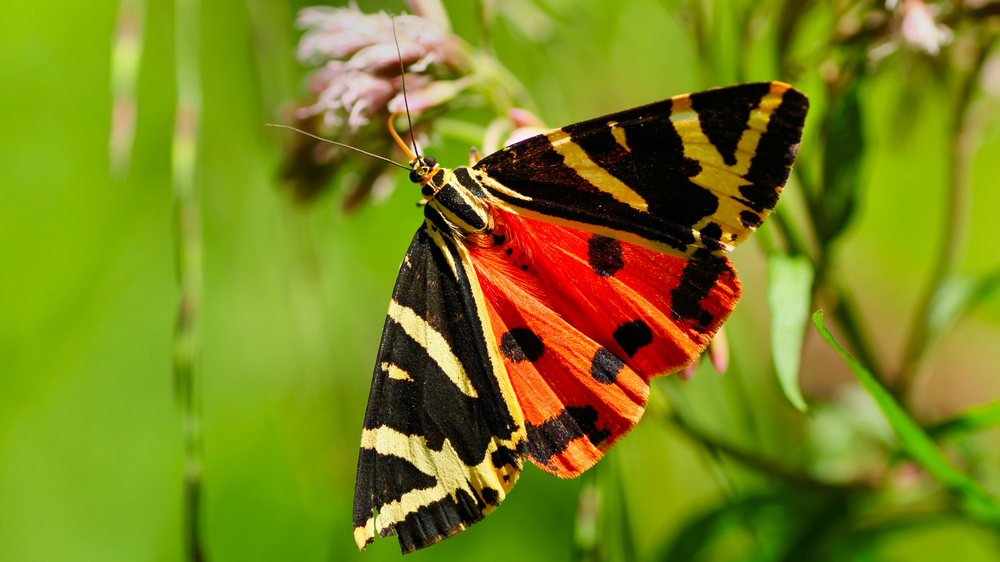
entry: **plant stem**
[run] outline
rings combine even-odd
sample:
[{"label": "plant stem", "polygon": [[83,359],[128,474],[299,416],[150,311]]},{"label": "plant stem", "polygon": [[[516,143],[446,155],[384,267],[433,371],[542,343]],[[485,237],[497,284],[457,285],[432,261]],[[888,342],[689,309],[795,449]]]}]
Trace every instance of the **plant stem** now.
[{"label": "plant stem", "polygon": [[853,483],[844,485],[831,484],[817,480],[809,475],[790,468],[774,460],[763,457],[754,452],[747,451],[727,442],[718,439],[691,424],[675,412],[674,414],[663,416],[663,419],[682,431],[689,437],[714,452],[723,454],[736,460],[750,468],[800,487],[827,490],[839,490],[861,488],[865,485]]},{"label": "plant stem", "polygon": [[138,103],[137,92],[143,49],[146,6],[144,0],[119,0],[114,33],[111,63],[112,120],[110,129],[109,144],[110,175],[116,179],[124,179],[128,174],[135,135]]},{"label": "plant stem", "polygon": [[203,254],[201,216],[197,177],[198,150],[201,112],[201,94],[199,52],[199,0],[176,0],[175,7],[177,102],[172,147],[172,178],[176,225],[177,271],[180,291],[175,330],[173,367],[176,398],[182,413],[184,449],[184,489],[183,514],[184,558],[190,562],[200,562],[205,559],[200,536],[200,492],[202,471],[201,452],[201,428],[198,362],[200,351],[199,316],[202,293],[202,272]]},{"label": "plant stem", "polygon": [[989,52],[992,40],[985,45],[980,45],[974,65],[964,76],[959,88],[952,118],[948,195],[945,210],[944,240],[939,247],[930,278],[919,298],[901,361],[899,378],[893,393],[905,403],[910,392],[921,361],[930,342],[930,314],[935,298],[947,279],[954,271],[964,252],[966,203],[972,160],[978,135],[979,119],[972,119],[971,101],[982,67]]}]

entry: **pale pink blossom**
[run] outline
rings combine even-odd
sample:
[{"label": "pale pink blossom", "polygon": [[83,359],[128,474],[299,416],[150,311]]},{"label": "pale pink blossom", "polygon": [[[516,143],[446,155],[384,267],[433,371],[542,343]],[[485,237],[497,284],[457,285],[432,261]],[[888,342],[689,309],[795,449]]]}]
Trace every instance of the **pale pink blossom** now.
[{"label": "pale pink blossom", "polygon": [[946,25],[936,23],[932,9],[921,0],[902,0],[901,7],[904,15],[900,29],[904,42],[913,48],[922,50],[931,55],[939,55],[941,47],[949,44],[952,38],[952,32]]},{"label": "pale pink blossom", "polygon": [[[470,94],[497,88],[505,94],[499,100],[522,99],[516,81],[488,55],[476,50],[451,32],[451,24],[440,0],[406,0],[415,15],[401,15],[393,18],[385,13],[365,14],[354,3],[342,8],[319,7],[302,9],[296,22],[304,32],[296,52],[300,62],[315,67],[306,78],[309,100],[295,105],[294,122],[309,132],[388,156],[398,150],[385,125],[392,113],[409,109],[412,131],[400,132],[405,140],[413,134],[419,141],[450,105],[482,105],[484,97]],[[347,194],[342,203],[347,211],[362,203],[386,196],[391,190],[392,173],[385,173],[386,163],[371,159],[359,159],[319,145],[319,141],[310,137],[294,145],[283,173],[301,200],[311,199],[323,191],[326,184],[337,177]],[[337,174],[340,166],[349,163],[351,173]]]},{"label": "pale pink blossom", "polygon": [[439,29],[447,33],[451,33],[452,29],[450,20],[444,7],[440,0],[407,0],[407,4],[414,14],[430,22]]},{"label": "pale pink blossom", "polygon": [[358,70],[344,70],[341,66],[329,65],[317,72],[316,78],[327,86],[318,94],[317,101],[312,105],[300,110],[298,117],[303,119],[311,115],[323,114],[326,127],[342,124],[341,113],[347,113],[347,122],[354,131],[368,123],[368,116],[387,104],[396,95],[396,89],[391,80],[380,78]]},{"label": "pale pink blossom", "polygon": [[699,363],[699,359],[695,359],[681,370],[678,373],[682,380],[687,381],[691,379],[694,375],[697,369]]},{"label": "pale pink blossom", "polygon": [[724,327],[720,327],[713,339],[709,344],[707,351],[710,359],[717,373],[721,375],[727,371],[729,360],[729,354],[728,341]]},{"label": "pale pink blossom", "polygon": [[541,119],[528,110],[521,108],[511,108],[507,113],[509,118],[513,123],[515,128],[508,136],[503,145],[508,146],[527,139],[550,131],[552,129],[545,126]]},{"label": "pale pink blossom", "polygon": [[300,60],[305,63],[316,63],[328,59],[339,59],[352,55],[363,47],[383,41],[384,31],[384,23],[378,15],[369,15],[361,12],[353,2],[346,8],[335,8],[323,6],[302,9],[296,22],[298,27],[306,30],[298,46],[297,53]]},{"label": "pale pink blossom", "polygon": [[[457,80],[443,80],[431,81],[420,75],[413,76],[415,83],[411,83],[411,75],[407,74],[407,98],[404,102],[402,91],[387,103],[390,112],[404,111],[408,107],[411,112],[419,113],[429,108],[434,107],[454,98],[462,91],[469,87],[476,78],[472,76],[467,76]],[[417,81],[418,77],[424,80]]]}]

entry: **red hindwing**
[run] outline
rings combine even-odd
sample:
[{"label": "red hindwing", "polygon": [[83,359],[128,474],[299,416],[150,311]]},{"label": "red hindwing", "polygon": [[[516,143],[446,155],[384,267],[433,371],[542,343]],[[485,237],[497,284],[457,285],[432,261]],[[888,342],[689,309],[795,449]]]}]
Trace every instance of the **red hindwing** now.
[{"label": "red hindwing", "polygon": [[598,235],[538,221],[496,209],[490,247],[470,246],[471,257],[488,307],[493,330],[525,418],[528,441],[527,454],[540,468],[564,477],[576,476],[594,464],[617,439],[629,431],[642,415],[648,395],[648,378],[680,370],[700,354],[739,300],[740,286],[730,262],[723,257],[688,260]]}]

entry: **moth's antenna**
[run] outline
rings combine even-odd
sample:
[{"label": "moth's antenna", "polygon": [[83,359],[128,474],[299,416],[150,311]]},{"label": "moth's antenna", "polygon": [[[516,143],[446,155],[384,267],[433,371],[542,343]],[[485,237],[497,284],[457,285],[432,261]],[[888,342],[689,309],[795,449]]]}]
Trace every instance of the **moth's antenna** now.
[{"label": "moth's antenna", "polygon": [[305,135],[313,138],[317,140],[345,148],[361,153],[366,155],[386,162],[409,171],[410,167],[398,163],[392,160],[363,150],[341,143],[317,136],[297,128],[285,125],[266,123],[265,125],[271,127],[288,129]]},{"label": "moth's antenna", "polygon": [[405,83],[405,68],[402,61],[401,52],[396,34],[394,16],[391,20],[392,24],[394,41],[396,46],[401,72],[400,76],[404,101],[404,106],[406,109],[406,114],[408,121],[409,131],[414,152],[414,153],[418,159],[420,156],[415,143],[415,138],[413,130],[412,122],[408,105]]}]

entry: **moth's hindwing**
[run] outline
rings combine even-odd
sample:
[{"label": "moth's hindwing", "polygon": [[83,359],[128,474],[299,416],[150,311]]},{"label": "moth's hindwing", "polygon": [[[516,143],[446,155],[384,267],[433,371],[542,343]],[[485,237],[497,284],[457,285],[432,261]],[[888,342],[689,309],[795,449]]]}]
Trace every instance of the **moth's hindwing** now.
[{"label": "moth's hindwing", "polygon": [[596,234],[533,220],[497,208],[494,212],[493,245],[469,249],[489,308],[494,333],[525,419],[527,437],[526,456],[543,469],[564,477],[576,476],[591,466],[640,419],[646,404],[649,378],[674,372],[691,362],[702,352],[740,298],[740,284],[731,265],[724,256],[687,260]]},{"label": "moth's hindwing", "polygon": [[808,106],[807,98],[786,84],[775,82],[742,85],[678,96],[656,103],[579,123],[519,142],[487,157],[473,167],[473,173],[498,204],[524,216],[594,232],[677,255],[693,257],[702,249],[719,256],[747,238],[763,221],[777,201],[797,151]]},{"label": "moth's hindwing", "polygon": [[361,549],[373,540],[376,532],[383,536],[396,534],[404,553],[433,544],[460,531],[492,511],[515,483],[521,468],[520,455],[525,437],[523,418],[497,350],[483,296],[464,245],[455,241],[438,214],[429,208],[427,221],[417,232],[402,264],[384,329],[364,423],[355,493],[354,520],[356,541]]}]

